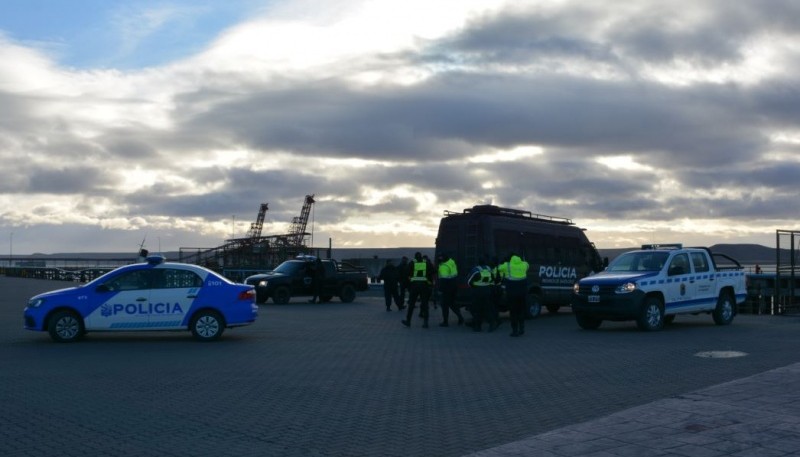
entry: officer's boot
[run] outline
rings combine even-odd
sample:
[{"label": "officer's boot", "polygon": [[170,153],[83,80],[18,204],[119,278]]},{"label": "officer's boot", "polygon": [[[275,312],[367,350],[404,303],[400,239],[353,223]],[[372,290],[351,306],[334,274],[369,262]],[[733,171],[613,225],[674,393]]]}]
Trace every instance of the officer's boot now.
[{"label": "officer's boot", "polygon": [[524,319],[519,322],[519,329],[518,333],[520,336],[524,334],[525,332],[525,323]]},{"label": "officer's boot", "polygon": [[516,319],[512,319],[511,322],[512,329],[512,333],[510,335],[511,337],[515,337],[519,336],[518,329],[518,325]]}]

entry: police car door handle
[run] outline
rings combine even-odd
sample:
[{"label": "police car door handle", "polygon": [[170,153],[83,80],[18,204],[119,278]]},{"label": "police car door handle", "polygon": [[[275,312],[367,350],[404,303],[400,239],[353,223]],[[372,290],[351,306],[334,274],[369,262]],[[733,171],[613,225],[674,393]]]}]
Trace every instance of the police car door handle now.
[{"label": "police car door handle", "polygon": [[147,301],[147,298],[141,297],[139,298],[137,298],[136,301],[140,302]]},{"label": "police car door handle", "polygon": [[187,298],[192,298],[192,299],[197,297],[197,295],[195,294],[190,294],[192,295],[187,295]]}]

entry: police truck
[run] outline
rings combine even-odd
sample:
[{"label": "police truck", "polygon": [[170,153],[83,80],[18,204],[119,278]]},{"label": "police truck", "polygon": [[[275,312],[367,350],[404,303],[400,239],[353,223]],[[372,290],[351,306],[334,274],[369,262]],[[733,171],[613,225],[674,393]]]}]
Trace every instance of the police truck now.
[{"label": "police truck", "polygon": [[[435,245],[437,258],[441,255],[450,256],[456,261],[459,273],[457,302],[460,306],[467,305],[471,299],[470,289],[466,282],[466,274],[483,259],[497,266],[511,255],[518,255],[529,263],[528,278],[527,313],[529,318],[535,318],[541,313],[542,305],[551,313],[557,313],[562,306],[570,304],[573,285],[576,281],[589,275],[603,270],[606,260],[602,259],[593,243],[589,241],[583,229],[575,225],[570,219],[533,213],[529,211],[499,207],[494,205],[477,205],[459,212],[446,211],[440,222]],[[507,310],[502,298],[498,304],[499,311]]]}]

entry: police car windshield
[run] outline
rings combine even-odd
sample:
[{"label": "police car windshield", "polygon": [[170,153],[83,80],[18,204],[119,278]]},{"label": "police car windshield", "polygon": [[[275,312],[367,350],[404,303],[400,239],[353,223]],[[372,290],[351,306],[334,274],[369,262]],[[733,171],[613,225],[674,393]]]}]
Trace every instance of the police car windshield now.
[{"label": "police car windshield", "polygon": [[660,271],[669,256],[669,253],[652,251],[639,251],[623,254],[618,257],[608,266],[607,271],[614,272],[635,272]]}]

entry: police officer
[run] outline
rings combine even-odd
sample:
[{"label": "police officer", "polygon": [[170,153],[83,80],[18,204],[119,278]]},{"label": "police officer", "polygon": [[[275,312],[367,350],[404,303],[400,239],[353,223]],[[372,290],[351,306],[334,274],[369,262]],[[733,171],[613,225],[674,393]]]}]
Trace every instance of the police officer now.
[{"label": "police officer", "polygon": [[405,320],[401,321],[406,327],[410,327],[411,320],[416,302],[419,297],[420,300],[421,316],[423,319],[423,328],[428,328],[428,306],[431,293],[431,288],[433,281],[433,269],[428,261],[427,263],[420,252],[416,252],[407,274],[409,278],[409,301],[407,315]]},{"label": "police officer", "polygon": [[512,330],[510,336],[517,337],[524,334],[525,309],[527,290],[527,272],[530,265],[517,255],[511,255],[508,261],[500,265],[498,269],[502,276],[506,291],[506,295],[509,307]]},{"label": "police officer", "polygon": [[441,327],[449,327],[449,315],[451,308],[458,319],[458,325],[462,325],[464,321],[460,311],[455,302],[457,291],[458,274],[456,262],[448,255],[440,254],[437,258],[438,274],[437,284],[442,296],[442,320]]},{"label": "police officer", "polygon": [[482,331],[482,324],[484,319],[488,320],[490,327],[490,331],[496,328],[494,317],[490,315],[489,305],[489,301],[491,297],[491,288],[493,280],[491,268],[483,260],[470,271],[467,282],[473,288],[471,313],[473,317],[472,322],[473,331],[478,332]]},{"label": "police officer", "polygon": [[409,276],[407,273],[409,269],[409,259],[405,256],[403,256],[399,265],[398,268],[400,274],[399,285],[400,309],[405,309],[406,299],[406,293],[409,288]]},{"label": "police officer", "polygon": [[402,308],[402,303],[398,291],[398,282],[400,274],[391,259],[386,260],[385,265],[380,272],[378,277],[383,283],[386,311],[390,311],[391,309],[392,300],[394,300],[399,312]]}]

